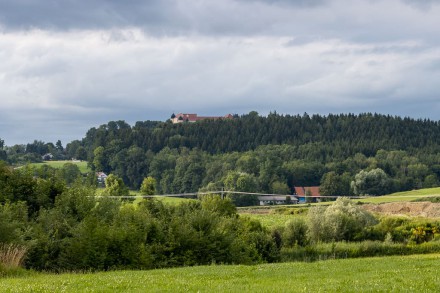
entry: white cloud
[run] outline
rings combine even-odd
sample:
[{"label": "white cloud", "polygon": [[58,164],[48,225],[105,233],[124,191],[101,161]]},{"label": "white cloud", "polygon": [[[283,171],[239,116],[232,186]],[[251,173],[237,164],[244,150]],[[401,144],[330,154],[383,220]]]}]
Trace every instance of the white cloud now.
[{"label": "white cloud", "polygon": [[[91,10],[79,20],[74,20],[86,6],[80,1],[64,13],[68,20],[61,23],[62,17],[55,17],[50,25],[43,21],[51,21],[47,14],[37,14],[25,21],[27,29],[22,29],[19,16],[24,12],[11,4],[3,11],[17,12],[9,16],[0,10],[0,65],[0,137],[10,144],[38,139],[53,141],[64,137],[64,141],[82,137],[89,128],[111,120],[123,119],[130,122],[149,119],[165,119],[173,112],[187,111],[209,114],[242,113],[252,110],[267,114],[271,109],[283,113],[300,113],[359,112],[370,111],[439,119],[437,102],[440,91],[437,86],[440,75],[440,25],[438,0],[420,7],[414,0],[408,5],[401,1],[316,1],[309,7],[303,0],[292,3],[283,0],[237,1],[197,1],[169,0],[176,5],[168,6],[157,1],[151,1],[151,11],[139,1],[130,6],[111,2],[101,11],[99,5],[91,4]],[[156,17],[142,21],[142,15],[150,15],[152,11],[160,12]]]}]

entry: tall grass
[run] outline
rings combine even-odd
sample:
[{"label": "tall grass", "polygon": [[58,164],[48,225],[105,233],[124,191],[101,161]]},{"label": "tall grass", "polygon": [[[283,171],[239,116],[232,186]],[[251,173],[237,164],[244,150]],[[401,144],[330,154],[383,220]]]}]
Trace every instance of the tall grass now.
[{"label": "tall grass", "polygon": [[27,251],[27,248],[21,245],[13,244],[0,244],[0,266],[7,270],[8,269],[14,269],[19,268],[22,266],[25,255]]},{"label": "tall grass", "polygon": [[368,241],[356,242],[344,242],[320,243],[303,247],[297,246],[290,248],[283,248],[281,251],[281,262],[302,261],[312,261],[332,259],[359,258],[364,257],[403,255],[423,254],[434,253],[440,253],[440,241],[435,241],[427,242],[420,244],[409,244],[388,242],[376,241]]}]

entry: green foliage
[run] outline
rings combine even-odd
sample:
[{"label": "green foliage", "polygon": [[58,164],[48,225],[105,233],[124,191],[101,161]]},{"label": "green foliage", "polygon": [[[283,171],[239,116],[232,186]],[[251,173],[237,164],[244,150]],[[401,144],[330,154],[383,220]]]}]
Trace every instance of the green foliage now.
[{"label": "green foliage", "polygon": [[340,197],[331,205],[327,207],[314,207],[309,210],[307,222],[310,240],[315,243],[322,241],[326,242],[335,241],[340,241],[344,240],[349,241],[356,240],[361,234],[366,227],[374,225],[377,221],[371,214],[355,204],[347,198]]},{"label": "green foliage", "polygon": [[141,185],[140,192],[145,195],[152,195],[156,194],[156,186],[157,184],[156,179],[150,176],[145,178],[144,179]]},{"label": "green foliage", "polygon": [[342,175],[338,175],[335,171],[330,171],[332,172],[325,173],[322,178],[319,190],[321,195],[328,196],[343,196],[350,195],[350,176],[347,172]]},{"label": "green foliage", "polygon": [[227,190],[233,191],[252,192],[256,192],[257,190],[257,180],[254,175],[245,173],[235,172],[229,172],[223,181],[224,185]]},{"label": "green foliage", "polygon": [[98,146],[93,152],[93,168],[91,169],[98,171],[106,171],[107,169],[107,163],[105,154],[105,150],[103,146]]},{"label": "green foliage", "polygon": [[28,218],[27,207],[25,202],[21,202],[11,203],[7,202],[0,205],[0,244],[5,243],[23,243],[25,240],[28,228]]},{"label": "green foliage", "polygon": [[129,190],[125,185],[122,179],[117,176],[113,174],[111,174],[106,178],[105,183],[105,188],[102,194],[104,196],[128,196],[129,194]]},{"label": "green foliage", "polygon": [[[296,186],[316,186],[323,182],[322,190],[325,194],[350,195],[350,183],[361,170],[371,171],[378,168],[382,169],[390,179],[386,186],[371,189],[375,184],[367,184],[367,190],[356,187],[359,194],[367,192],[373,194],[390,192],[425,187],[437,186],[440,173],[440,148],[437,143],[440,133],[438,122],[406,119],[369,113],[357,115],[280,115],[272,112],[266,118],[253,112],[231,120],[201,121],[194,123],[184,123],[177,125],[152,121],[138,122],[132,127],[123,121],[112,121],[97,128],[90,129],[83,140],[68,143],[64,151],[60,141],[55,145],[39,141],[23,146],[3,147],[9,163],[17,163],[32,160],[41,160],[39,153],[49,150],[63,156],[87,159],[94,170],[118,175],[131,189],[139,189],[143,179],[150,176],[157,180],[156,193],[172,193],[195,192],[208,185],[222,187],[227,185],[235,190],[256,191],[268,193],[292,190]],[[248,175],[230,182],[228,174],[235,173]],[[325,174],[337,174],[326,178]]]},{"label": "green foliage", "polygon": [[276,181],[272,183],[271,189],[272,193],[277,194],[291,194],[291,192],[289,186],[284,182]]},{"label": "green foliage", "polygon": [[258,223],[237,218],[235,207],[229,199],[222,199],[217,196],[208,196],[200,201],[189,201],[176,205],[166,205],[153,199],[143,200],[139,206],[104,197],[97,199],[93,196],[94,190],[80,185],[75,185],[59,196],[53,209],[40,211],[33,240],[26,262],[27,267],[42,270],[105,270],[122,268],[141,269],[187,265],[197,265],[215,263],[251,263],[277,260],[279,250],[274,247],[268,231]]},{"label": "green foliage", "polygon": [[368,171],[362,170],[356,175],[354,180],[351,184],[353,191],[355,195],[381,195],[389,193],[390,189],[391,183],[387,174],[380,168],[378,168]]},{"label": "green foliage", "polygon": [[79,168],[76,164],[72,163],[65,163],[61,169],[60,172],[62,177],[68,186],[72,184],[81,177],[81,172]]},{"label": "green foliage", "polygon": [[440,182],[439,184],[438,176],[434,174],[430,174],[425,177],[423,184],[423,188],[432,188],[438,186],[439,186]]},{"label": "green foliage", "polygon": [[286,223],[284,228],[284,232],[282,238],[284,246],[290,247],[298,245],[300,246],[304,246],[308,244],[307,231],[308,228],[306,222],[303,218],[298,218],[296,217]]},{"label": "green foliage", "polygon": [[427,242],[419,245],[400,243],[366,240],[368,241],[356,242],[345,242],[319,243],[305,247],[283,248],[281,251],[281,259],[284,261],[312,261],[334,259],[341,259],[379,256],[404,255],[418,254],[435,253],[440,253],[440,241]]},{"label": "green foliage", "polygon": [[259,204],[258,196],[257,195],[247,194],[228,194],[227,196],[232,202],[235,206],[239,207],[250,206],[254,206]]},{"label": "green foliage", "polygon": [[425,202],[440,203],[440,197],[438,196],[433,196],[429,197],[423,197],[413,200],[415,202]]},{"label": "green foliage", "polygon": [[209,211],[209,212],[218,214],[221,216],[226,216],[228,217],[235,216],[237,211],[236,208],[231,199],[227,198],[222,199],[219,195],[204,195],[201,200],[202,208],[203,209]]}]

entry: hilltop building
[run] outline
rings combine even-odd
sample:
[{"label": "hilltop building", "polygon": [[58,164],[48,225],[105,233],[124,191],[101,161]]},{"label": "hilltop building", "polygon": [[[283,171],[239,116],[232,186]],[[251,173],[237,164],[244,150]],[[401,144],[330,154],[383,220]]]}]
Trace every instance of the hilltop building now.
[{"label": "hilltop building", "polygon": [[178,123],[187,122],[194,122],[202,120],[211,119],[209,120],[226,119],[231,119],[234,117],[230,114],[228,114],[224,116],[199,116],[196,114],[192,114],[182,113],[174,114],[174,112],[171,116],[171,120],[174,124]]}]

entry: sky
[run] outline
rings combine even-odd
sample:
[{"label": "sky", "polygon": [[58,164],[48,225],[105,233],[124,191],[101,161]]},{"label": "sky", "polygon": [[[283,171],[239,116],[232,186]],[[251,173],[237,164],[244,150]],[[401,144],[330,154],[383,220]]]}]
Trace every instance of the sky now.
[{"label": "sky", "polygon": [[37,140],[54,143],[59,139],[64,145],[73,140],[83,138],[89,129],[111,121],[124,120],[132,125],[137,121],[168,119],[172,113],[196,113],[203,115],[245,114],[253,110],[265,116],[272,111],[282,114],[377,113],[440,120],[440,0],[222,0],[1,0],[0,5],[0,137],[7,145],[24,144]]}]

